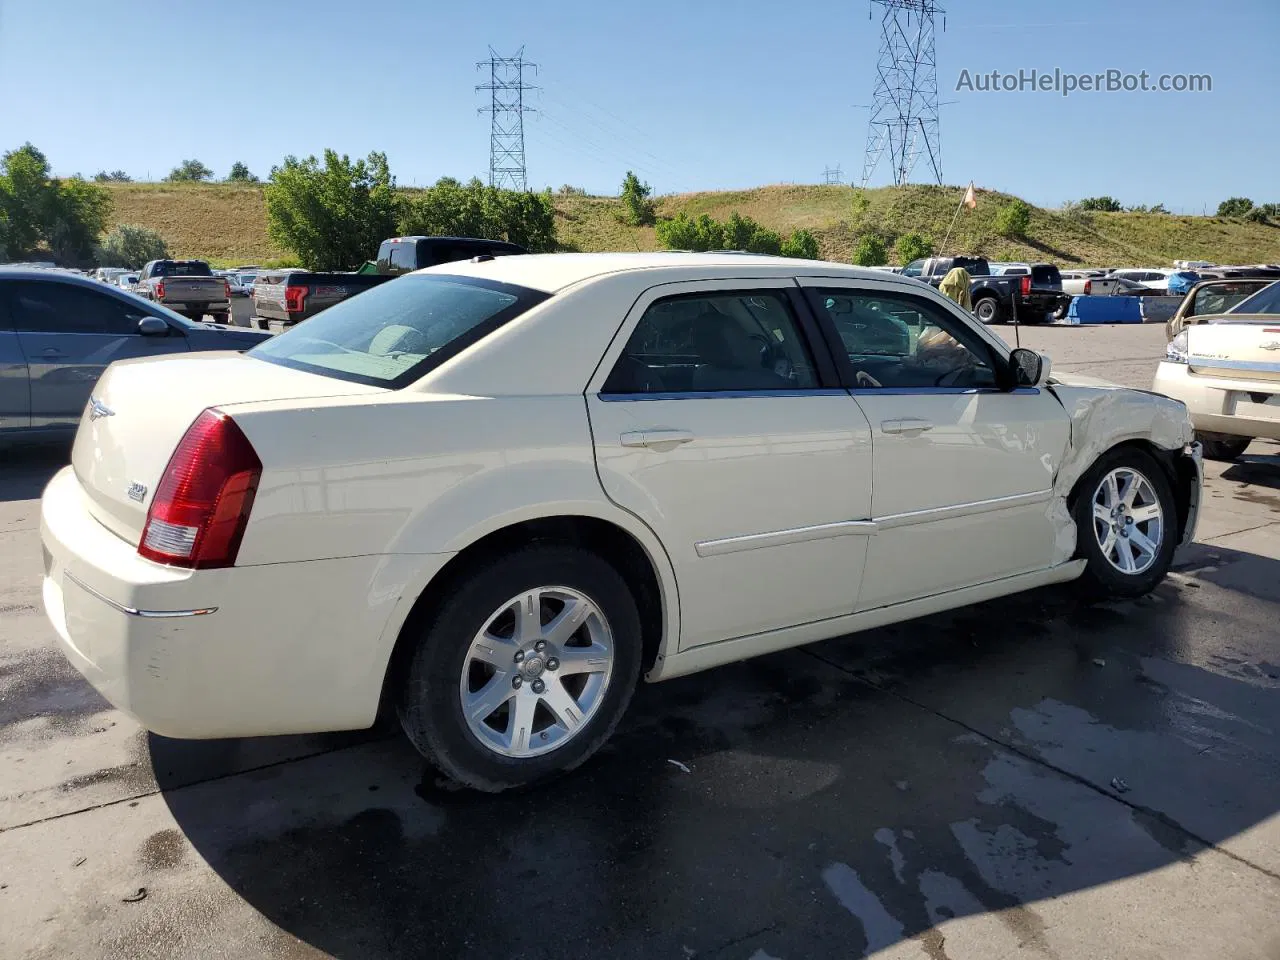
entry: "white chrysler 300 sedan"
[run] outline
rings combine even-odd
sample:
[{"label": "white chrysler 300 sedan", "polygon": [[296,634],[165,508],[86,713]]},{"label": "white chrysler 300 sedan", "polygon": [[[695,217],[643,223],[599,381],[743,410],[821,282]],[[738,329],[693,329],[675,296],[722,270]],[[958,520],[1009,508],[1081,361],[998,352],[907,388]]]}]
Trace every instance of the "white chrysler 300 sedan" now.
[{"label": "white chrysler 300 sedan", "polygon": [[120,362],[106,370],[81,420],[70,466],[55,476],[43,494],[44,604],[69,659],[108,699],[160,734],[191,739],[364,728],[391,702],[415,747],[457,781],[490,791],[528,783],[580,764],[611,734],[642,674],[652,681],[1075,577],[1096,593],[1131,597],[1149,590],[1166,574],[1175,545],[1192,537],[1200,496],[1200,455],[1184,405],[1150,393],[1050,379],[1045,357],[1007,345],[936,291],[910,279],[828,263],[710,253],[485,257],[410,274],[347,301],[248,352]]}]

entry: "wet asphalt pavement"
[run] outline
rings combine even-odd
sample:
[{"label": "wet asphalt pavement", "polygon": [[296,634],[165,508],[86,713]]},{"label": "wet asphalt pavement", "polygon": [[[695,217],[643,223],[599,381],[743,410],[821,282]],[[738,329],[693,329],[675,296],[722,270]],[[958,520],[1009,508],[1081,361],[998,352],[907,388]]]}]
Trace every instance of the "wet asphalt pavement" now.
[{"label": "wet asphalt pavement", "polygon": [[[393,730],[248,741],[182,742],[152,736],[102,701],[61,658],[39,608],[38,494],[66,454],[57,448],[0,454],[0,957],[425,957],[846,958],[1280,958],[1280,447],[1257,443],[1239,465],[1211,465],[1199,543],[1178,553],[1174,574],[1148,599],[1085,608],[1065,589],[1039,591],[642,688],[617,737],[580,772],[535,792],[491,797],[445,789]],[[1027,331],[1022,343],[1049,349],[1062,367],[1144,385],[1163,340],[1158,328]]]}]

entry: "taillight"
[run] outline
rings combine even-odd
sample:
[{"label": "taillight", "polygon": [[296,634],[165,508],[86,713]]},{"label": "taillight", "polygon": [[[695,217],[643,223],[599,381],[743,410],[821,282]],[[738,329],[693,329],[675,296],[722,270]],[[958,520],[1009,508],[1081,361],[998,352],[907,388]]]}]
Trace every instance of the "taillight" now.
[{"label": "taillight", "polygon": [[262,470],[261,461],[240,428],[226,413],[206,408],[188,429],[169,461],[150,506],[138,551],[141,556],[161,563],[188,568],[216,568],[233,566],[247,525]]},{"label": "taillight", "polygon": [[302,312],[304,308],[304,303],[308,290],[306,286],[295,286],[291,285],[286,287],[285,294],[285,311],[291,313]]},{"label": "taillight", "polygon": [[163,281],[158,281],[155,285],[155,296],[159,299],[163,299],[165,295],[165,287]]},{"label": "taillight", "polygon": [[224,279],[225,296],[229,301],[231,297],[231,288],[228,280]]},{"label": "taillight", "polygon": [[1092,287],[1092,280],[1085,280],[1084,287],[1084,295],[1091,295]]},{"label": "taillight", "polygon": [[1030,295],[1032,284],[1032,279],[1030,275],[1022,275],[1021,280],[1021,294],[1024,298]]}]

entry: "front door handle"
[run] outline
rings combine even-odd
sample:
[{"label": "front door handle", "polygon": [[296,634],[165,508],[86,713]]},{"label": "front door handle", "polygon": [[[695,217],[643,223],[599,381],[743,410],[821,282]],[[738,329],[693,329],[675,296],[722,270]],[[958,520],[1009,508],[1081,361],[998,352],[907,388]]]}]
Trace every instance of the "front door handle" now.
[{"label": "front door handle", "polygon": [[883,434],[898,434],[912,436],[918,435],[933,428],[933,423],[927,420],[918,418],[901,418],[903,419],[887,420],[882,422],[881,427]]},{"label": "front door handle", "polygon": [[652,429],[654,430],[634,431],[623,433],[619,439],[623,447],[652,449],[661,452],[666,452],[694,439],[694,435],[690,431],[678,429]]},{"label": "front door handle", "polygon": [[42,357],[45,359],[57,359],[61,358],[65,355],[62,351],[55,348],[47,348],[42,351]]}]

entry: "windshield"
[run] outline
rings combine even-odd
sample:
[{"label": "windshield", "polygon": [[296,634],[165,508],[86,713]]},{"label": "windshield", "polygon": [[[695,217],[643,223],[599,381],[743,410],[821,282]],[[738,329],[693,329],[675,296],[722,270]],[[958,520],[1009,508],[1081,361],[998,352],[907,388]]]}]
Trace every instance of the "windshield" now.
[{"label": "windshield", "polygon": [[1280,314],[1280,282],[1274,282],[1231,308],[1227,313],[1236,314]]},{"label": "windshield", "polygon": [[415,274],[404,276],[347,299],[250,351],[260,359],[344,380],[394,388],[402,387],[546,298],[546,293],[481,279],[440,275]]}]

